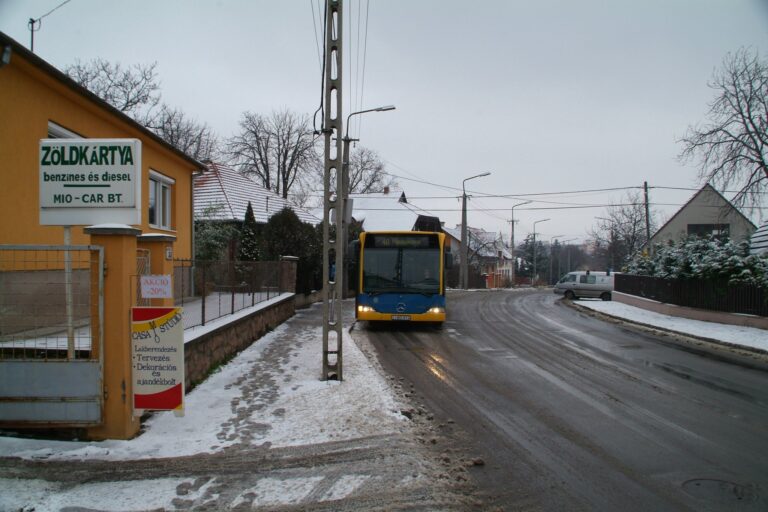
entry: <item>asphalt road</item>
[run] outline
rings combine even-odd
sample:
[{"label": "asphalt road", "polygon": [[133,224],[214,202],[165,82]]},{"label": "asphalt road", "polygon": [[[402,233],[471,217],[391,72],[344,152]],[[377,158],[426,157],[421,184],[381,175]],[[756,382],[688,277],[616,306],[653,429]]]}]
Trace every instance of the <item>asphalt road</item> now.
[{"label": "asphalt road", "polygon": [[415,397],[423,401],[440,422],[455,423],[458,434],[453,441],[486,462],[470,471],[481,487],[486,508],[510,510],[696,510],[768,510],[768,363],[709,349],[598,319],[573,309],[548,292],[494,292],[456,292],[449,294],[448,320],[442,331],[420,328],[372,330],[359,326],[377,349],[384,368],[412,384]]}]

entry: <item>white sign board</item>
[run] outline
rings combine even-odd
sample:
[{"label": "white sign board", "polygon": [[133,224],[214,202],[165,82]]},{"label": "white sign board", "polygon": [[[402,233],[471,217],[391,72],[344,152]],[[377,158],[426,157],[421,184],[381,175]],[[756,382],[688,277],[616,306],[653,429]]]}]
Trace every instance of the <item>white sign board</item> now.
[{"label": "white sign board", "polygon": [[141,224],[141,142],[136,139],[41,139],[40,144],[39,159],[40,177],[40,225],[85,225],[109,223],[130,224]]},{"label": "white sign board", "polygon": [[171,275],[140,275],[140,281],[141,297],[146,299],[157,298],[173,298],[172,291]]}]

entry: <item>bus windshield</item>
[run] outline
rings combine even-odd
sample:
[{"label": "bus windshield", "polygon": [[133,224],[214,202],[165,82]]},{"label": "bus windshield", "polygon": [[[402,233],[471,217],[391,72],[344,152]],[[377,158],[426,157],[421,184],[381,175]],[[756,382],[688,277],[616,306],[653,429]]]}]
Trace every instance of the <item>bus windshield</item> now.
[{"label": "bus windshield", "polygon": [[393,247],[389,248],[366,248],[363,263],[363,281],[362,292],[367,293],[410,293],[433,294],[439,293],[440,281],[439,277],[440,251],[438,247],[417,248],[405,247]]}]

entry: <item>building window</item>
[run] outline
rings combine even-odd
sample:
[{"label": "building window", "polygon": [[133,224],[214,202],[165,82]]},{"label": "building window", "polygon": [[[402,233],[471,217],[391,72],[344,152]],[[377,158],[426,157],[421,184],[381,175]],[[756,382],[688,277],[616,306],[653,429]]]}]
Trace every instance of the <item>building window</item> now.
[{"label": "building window", "polygon": [[148,218],[150,226],[168,230],[172,229],[172,188],[175,182],[174,180],[155,171],[150,170],[149,189],[149,207]]},{"label": "building window", "polygon": [[712,236],[725,238],[729,237],[729,224],[687,224],[687,234],[690,236],[705,236],[712,235]]}]

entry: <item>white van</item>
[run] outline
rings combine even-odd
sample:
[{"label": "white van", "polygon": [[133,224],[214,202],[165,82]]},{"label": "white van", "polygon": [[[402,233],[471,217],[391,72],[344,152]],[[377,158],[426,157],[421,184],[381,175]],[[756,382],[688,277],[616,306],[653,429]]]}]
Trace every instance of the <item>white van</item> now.
[{"label": "white van", "polygon": [[573,300],[581,297],[600,298],[605,301],[611,300],[611,296],[614,286],[614,272],[609,273],[596,271],[574,271],[563,276],[554,287],[554,293],[564,295],[566,299]]}]

